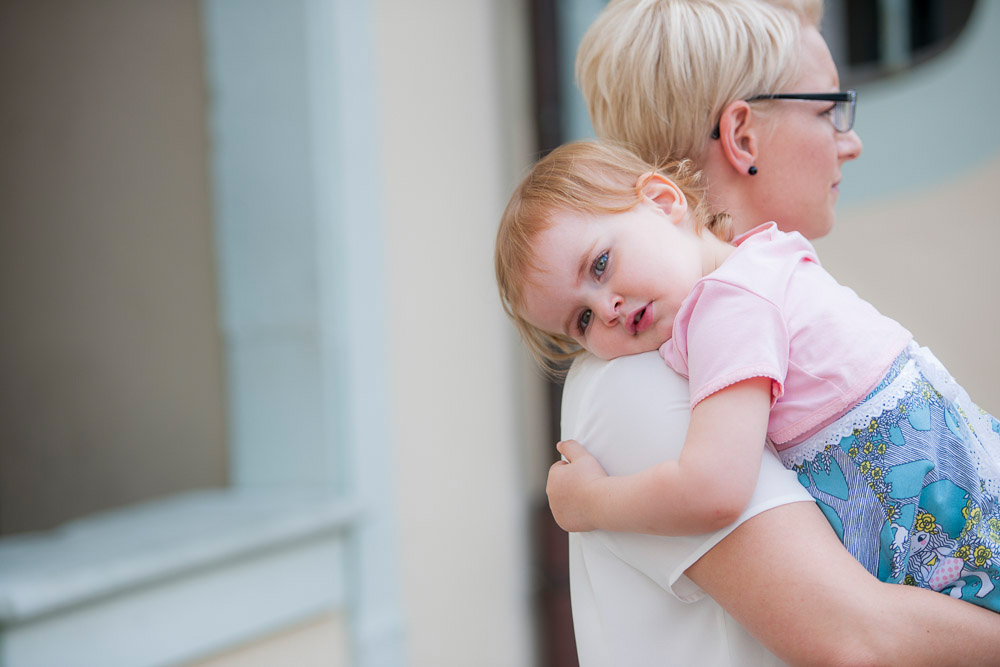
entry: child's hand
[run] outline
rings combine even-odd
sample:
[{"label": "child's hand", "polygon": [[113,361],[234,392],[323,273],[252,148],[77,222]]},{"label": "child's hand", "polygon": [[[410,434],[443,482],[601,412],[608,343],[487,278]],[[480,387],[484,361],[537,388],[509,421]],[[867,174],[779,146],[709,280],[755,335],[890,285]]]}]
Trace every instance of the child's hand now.
[{"label": "child's hand", "polygon": [[597,527],[587,512],[590,496],[602,479],[606,479],[607,475],[597,460],[585,450],[581,444],[574,440],[568,440],[557,443],[557,450],[568,460],[555,462],[550,468],[546,489],[551,511],[559,526],[569,532],[581,532],[593,530]]}]

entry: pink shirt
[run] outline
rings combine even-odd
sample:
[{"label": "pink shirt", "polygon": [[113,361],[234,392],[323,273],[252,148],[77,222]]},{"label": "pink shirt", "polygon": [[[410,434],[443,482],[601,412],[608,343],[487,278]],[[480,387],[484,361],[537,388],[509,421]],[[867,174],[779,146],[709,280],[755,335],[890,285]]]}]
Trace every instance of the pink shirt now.
[{"label": "pink shirt", "polygon": [[837,283],[821,266],[812,245],[798,233],[783,233],[771,222],[756,228],[735,240],[736,249],[718,269],[701,279],[682,304],[674,321],[672,339],[661,345],[660,354],[670,367],[689,379],[692,407],[710,395],[734,383],[754,377],[772,378],[772,405],[767,434],[780,450],[805,438],[863,399],[875,386],[912,337],[906,329],[857,296],[854,291]]}]

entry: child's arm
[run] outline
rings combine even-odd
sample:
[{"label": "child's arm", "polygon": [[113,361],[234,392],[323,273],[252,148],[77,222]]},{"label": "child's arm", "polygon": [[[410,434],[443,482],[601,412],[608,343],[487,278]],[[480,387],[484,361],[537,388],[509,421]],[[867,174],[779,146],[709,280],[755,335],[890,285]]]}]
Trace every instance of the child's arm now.
[{"label": "child's arm", "polygon": [[569,461],[555,463],[550,470],[546,489],[553,514],[560,526],[569,531],[583,531],[597,529],[665,535],[688,535],[714,531],[734,521],[746,507],[756,485],[771,404],[771,379],[753,378],[720,390],[702,401],[693,409],[684,448],[678,461],[665,461],[634,475],[610,477],[605,474],[599,463],[574,441],[561,442],[557,448]]}]

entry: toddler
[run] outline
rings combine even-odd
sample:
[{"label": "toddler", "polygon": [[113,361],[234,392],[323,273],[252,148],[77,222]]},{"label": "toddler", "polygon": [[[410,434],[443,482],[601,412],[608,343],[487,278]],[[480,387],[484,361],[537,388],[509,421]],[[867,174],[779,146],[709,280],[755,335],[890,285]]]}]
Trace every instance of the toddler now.
[{"label": "toddler", "polygon": [[692,410],[684,447],[678,461],[666,461],[632,476],[610,477],[579,444],[569,440],[558,446],[570,463],[557,465],[550,475],[550,501],[561,525],[568,530],[601,529],[671,535],[706,533],[732,523],[745,507],[756,484],[764,443],[771,443],[785,466],[796,471],[850,552],[880,580],[928,587],[1000,611],[1000,423],[977,407],[929,351],[914,344],[911,334],[823,271],[812,247],[799,233],[783,233],[769,222],[731,241],[726,214],[708,215],[696,174],[687,162],[654,168],[618,145],[586,142],[561,147],[539,162],[515,192],[501,219],[496,248],[496,270],[502,301],[532,353],[550,371],[583,349],[605,360],[658,349],[668,366],[689,379]]}]

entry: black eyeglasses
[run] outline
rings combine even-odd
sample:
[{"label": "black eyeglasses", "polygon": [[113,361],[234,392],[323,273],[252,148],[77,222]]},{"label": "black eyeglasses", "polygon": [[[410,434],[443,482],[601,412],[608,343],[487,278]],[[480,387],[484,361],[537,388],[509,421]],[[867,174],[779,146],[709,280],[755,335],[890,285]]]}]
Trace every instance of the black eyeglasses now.
[{"label": "black eyeglasses", "polygon": [[[767,94],[755,96],[744,101],[749,102],[764,100],[791,100],[824,101],[835,103],[831,111],[830,118],[833,125],[838,132],[845,133],[850,131],[854,125],[857,96],[856,90],[848,90],[843,92],[828,93]],[[719,126],[717,123],[711,135],[713,139],[719,139]]]}]

